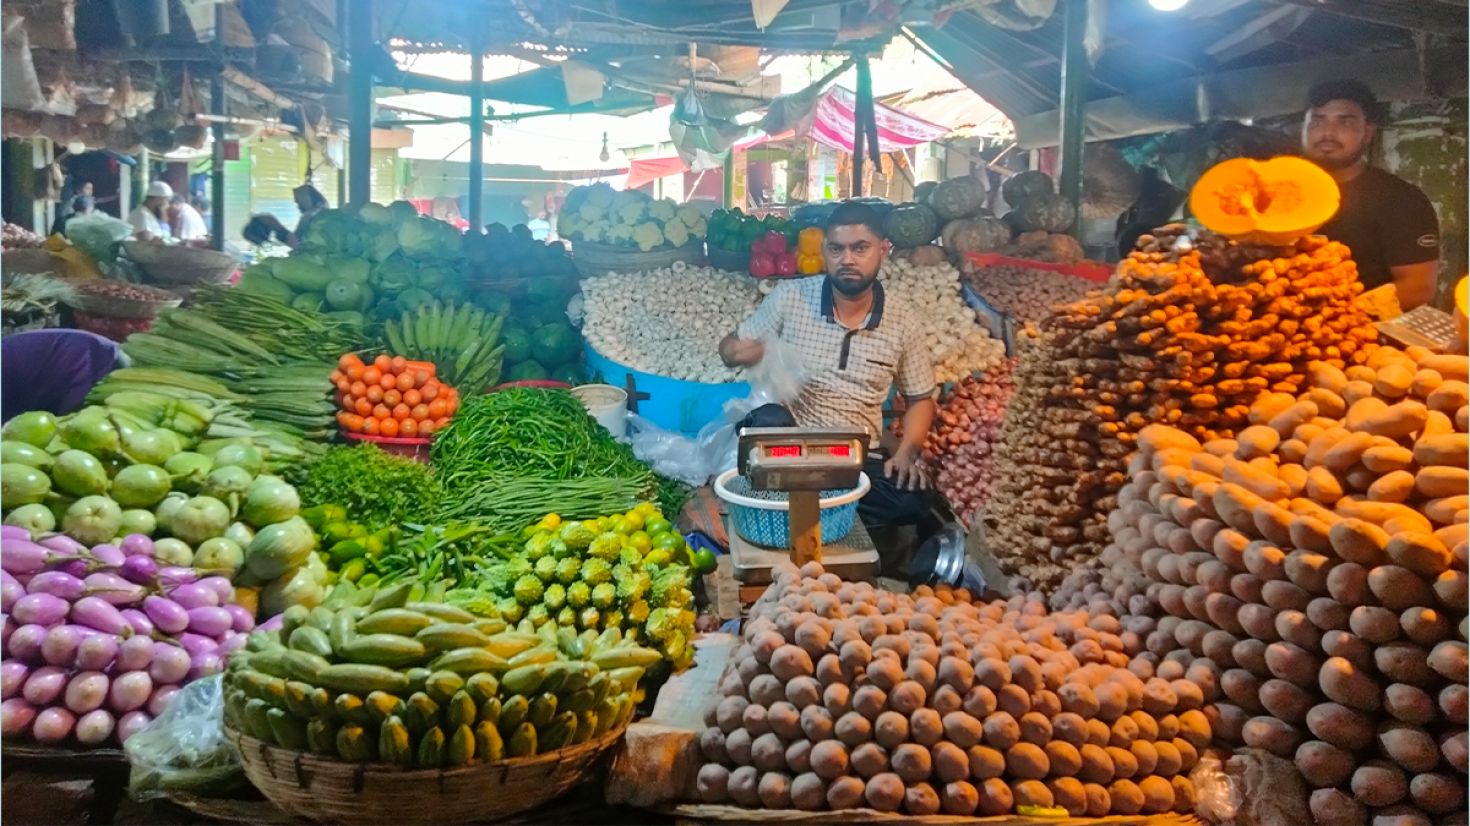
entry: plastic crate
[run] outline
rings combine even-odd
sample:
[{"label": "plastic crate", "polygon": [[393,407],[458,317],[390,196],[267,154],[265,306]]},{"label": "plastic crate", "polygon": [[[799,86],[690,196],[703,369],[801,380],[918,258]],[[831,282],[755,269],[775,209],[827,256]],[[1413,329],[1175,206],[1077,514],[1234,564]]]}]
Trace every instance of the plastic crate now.
[{"label": "plastic crate", "polygon": [[[767,548],[790,548],[789,502],[782,499],[760,499],[743,494],[749,491],[748,482],[738,475],[738,469],[730,469],[717,476],[714,487],[716,495],[730,505],[731,522],[736,532],[747,541]],[[861,474],[858,486],[850,490],[821,491],[820,512],[821,539],[825,543],[836,542],[846,537],[854,527],[859,500],[870,490],[870,482],[866,474]]]},{"label": "plastic crate", "polygon": [[431,439],[423,437],[389,437],[343,431],[343,436],[350,441],[373,443],[387,453],[413,459],[425,464],[429,463]]}]

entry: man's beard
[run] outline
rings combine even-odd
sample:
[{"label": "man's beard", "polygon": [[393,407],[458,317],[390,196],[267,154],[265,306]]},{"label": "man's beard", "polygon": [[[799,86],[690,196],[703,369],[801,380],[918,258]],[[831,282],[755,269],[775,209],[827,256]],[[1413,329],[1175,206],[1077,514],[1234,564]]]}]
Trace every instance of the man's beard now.
[{"label": "man's beard", "polygon": [[830,278],[834,290],[849,298],[857,296],[868,290],[874,282],[875,279],[870,279],[866,278],[861,282],[856,284],[847,281],[839,275]]},{"label": "man's beard", "polygon": [[1326,157],[1313,152],[1309,153],[1308,157],[1320,166],[1326,169],[1335,170],[1347,169],[1361,162],[1366,154],[1366,150],[1362,149],[1350,156],[1340,156]]}]

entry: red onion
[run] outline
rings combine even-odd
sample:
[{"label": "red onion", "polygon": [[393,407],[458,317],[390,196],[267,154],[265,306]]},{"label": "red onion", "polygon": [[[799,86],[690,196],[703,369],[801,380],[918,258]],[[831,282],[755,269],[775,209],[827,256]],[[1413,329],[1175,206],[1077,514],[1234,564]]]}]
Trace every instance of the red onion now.
[{"label": "red onion", "polygon": [[23,736],[29,731],[37,715],[37,708],[23,699],[17,697],[7,699],[0,703],[0,734],[7,738]]},{"label": "red onion", "polygon": [[98,708],[85,714],[76,721],[75,728],[76,738],[81,744],[91,746],[99,745],[107,741],[112,735],[115,729],[116,721],[112,713],[106,710]]},{"label": "red onion", "polygon": [[65,703],[70,710],[78,714],[84,714],[101,707],[107,698],[110,682],[106,675],[96,671],[83,671],[76,674],[69,682],[65,692]]},{"label": "red onion", "polygon": [[88,596],[79,600],[72,606],[71,613],[72,621],[106,633],[119,634],[129,627],[117,608],[97,596]]},{"label": "red onion", "polygon": [[31,672],[30,668],[26,663],[12,659],[6,659],[0,666],[0,699],[8,699],[19,694]]},{"label": "red onion", "polygon": [[8,642],[8,649],[11,656],[29,663],[38,664],[42,661],[41,649],[47,635],[48,629],[44,626],[33,624],[20,625],[12,634]]},{"label": "red onion", "polygon": [[116,732],[119,742],[124,744],[135,734],[147,726],[153,719],[144,711],[133,711],[122,716],[117,723]]},{"label": "red onion", "polygon": [[44,709],[36,717],[31,730],[33,735],[38,742],[45,744],[50,744],[62,742],[70,736],[76,721],[75,714],[63,707],[56,706]]},{"label": "red onion", "polygon": [[140,633],[124,641],[119,645],[117,657],[115,661],[117,669],[121,671],[139,671],[147,669],[153,660],[154,649],[155,643],[147,636]]},{"label": "red onion", "polygon": [[49,665],[37,669],[31,673],[22,690],[22,694],[26,701],[38,707],[50,706],[56,702],[66,687],[67,679],[67,670]]},{"label": "red onion", "polygon": [[76,667],[85,670],[104,670],[114,662],[119,649],[119,641],[115,636],[104,634],[93,634],[86,637],[77,648],[76,657]]},{"label": "red onion", "polygon": [[130,557],[136,556],[151,557],[153,550],[153,540],[147,536],[142,534],[131,534],[123,538],[121,548],[124,554]]},{"label": "red onion", "polygon": [[66,600],[49,594],[39,593],[27,595],[18,599],[10,612],[18,622],[48,626],[61,622],[67,615],[70,605]]},{"label": "red onion", "polygon": [[34,575],[26,587],[27,593],[46,593],[68,601],[78,599],[83,593],[87,586],[84,581],[68,574],[58,571],[45,571]]},{"label": "red onion", "polygon": [[152,678],[144,671],[130,671],[113,680],[109,692],[109,705],[115,712],[124,713],[144,707],[156,692]]},{"label": "red onion", "polygon": [[152,717],[156,718],[164,712],[181,689],[179,685],[164,685],[154,689],[152,695],[147,701],[147,711]]}]

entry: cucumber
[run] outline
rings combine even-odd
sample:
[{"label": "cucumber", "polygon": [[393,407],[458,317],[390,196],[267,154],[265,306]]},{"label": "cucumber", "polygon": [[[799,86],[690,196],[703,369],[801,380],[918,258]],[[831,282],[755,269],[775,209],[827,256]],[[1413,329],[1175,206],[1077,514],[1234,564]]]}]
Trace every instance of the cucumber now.
[{"label": "cucumber", "polygon": [[306,623],[311,610],[302,605],[292,605],[282,612],[282,621],[280,631],[283,644],[289,637],[290,633],[300,626]]},{"label": "cucumber", "polygon": [[526,697],[518,695],[503,701],[497,725],[503,735],[508,738],[526,718],[529,712],[529,702]]},{"label": "cucumber", "polygon": [[313,712],[313,717],[318,717],[338,723],[342,721],[336,719],[335,714],[334,697],[332,693],[324,688],[316,687],[311,690],[309,698]]},{"label": "cucumber", "polygon": [[401,667],[419,664],[427,655],[427,651],[423,643],[416,640],[394,634],[378,633],[357,636],[345,643],[339,653],[341,657],[352,662],[372,665]]},{"label": "cucumber", "polygon": [[406,693],[409,687],[409,678],[403,673],[378,665],[353,664],[334,664],[322,669],[316,682],[320,685],[339,692],[351,692],[365,695],[374,691],[383,691],[400,695]]},{"label": "cucumber", "polygon": [[431,651],[439,652],[462,648],[484,648],[490,644],[490,637],[470,625],[453,623],[435,623],[421,629],[414,635],[414,639]]},{"label": "cucumber", "polygon": [[462,724],[452,730],[446,744],[444,762],[446,766],[455,767],[467,764],[474,758],[476,742],[470,725]]},{"label": "cucumber", "polygon": [[531,701],[527,719],[540,730],[543,730],[552,723],[557,716],[559,702],[556,695],[544,692]]},{"label": "cucumber", "polygon": [[311,701],[312,686],[301,681],[285,681],[284,688],[284,699],[286,708],[294,715],[304,720],[309,720],[316,714]]},{"label": "cucumber", "polygon": [[358,622],[356,629],[360,634],[388,634],[411,637],[421,630],[435,623],[427,614],[402,608],[389,608],[371,613]]},{"label": "cucumber", "polygon": [[293,650],[306,652],[325,658],[333,655],[333,646],[326,632],[309,625],[305,625],[295,629],[291,634],[288,643],[289,647]]},{"label": "cucumber", "polygon": [[328,634],[329,640],[334,653],[340,655],[344,646],[356,637],[356,623],[351,612],[345,610],[337,613]]},{"label": "cucumber", "polygon": [[367,606],[369,614],[388,608],[401,608],[408,602],[411,591],[416,583],[408,581],[403,581],[380,589],[375,593]]},{"label": "cucumber", "polygon": [[633,645],[611,648],[592,655],[591,662],[604,670],[612,670],[629,667],[648,668],[661,660],[662,656],[658,651]]},{"label": "cucumber", "polygon": [[446,725],[452,728],[462,726],[472,726],[476,721],[477,706],[466,690],[459,690],[445,705],[443,711]]},{"label": "cucumber", "polygon": [[364,701],[368,715],[372,723],[381,723],[391,716],[397,716],[402,714],[405,708],[405,704],[398,696],[382,691],[369,692]]},{"label": "cucumber", "polygon": [[310,611],[305,625],[315,628],[323,632],[328,631],[335,616],[335,612],[330,609],[321,606],[317,606]]},{"label": "cucumber", "polygon": [[373,759],[376,745],[361,725],[350,723],[342,725],[338,730],[336,737],[336,744],[338,756],[343,760],[349,762],[366,762]]},{"label": "cucumber", "polygon": [[501,760],[504,755],[504,743],[499,731],[494,723],[486,721],[482,721],[474,728],[476,753],[483,762],[495,762]]},{"label": "cucumber", "polygon": [[299,650],[289,650],[284,653],[284,664],[287,674],[290,678],[314,685],[325,685],[331,689],[331,685],[323,681],[322,674],[329,668],[333,667],[326,659],[318,655]]},{"label": "cucumber", "polygon": [[505,744],[505,752],[506,756],[513,758],[535,755],[538,751],[537,730],[528,721],[517,726]]},{"label": "cucumber", "polygon": [[465,682],[464,687],[477,702],[483,703],[499,695],[499,682],[494,675],[487,673],[481,673],[470,676]]},{"label": "cucumber", "polygon": [[312,753],[329,757],[337,757],[336,740],[337,730],[334,724],[326,719],[316,718],[307,723],[306,732],[308,748]]},{"label": "cucumber", "polygon": [[567,710],[579,713],[591,710],[596,704],[596,695],[591,689],[583,688],[566,695],[560,705]]},{"label": "cucumber", "polygon": [[599,702],[597,712],[597,721],[593,731],[593,737],[600,737],[610,729],[618,716],[620,705],[616,698],[608,698]]},{"label": "cucumber", "polygon": [[243,723],[244,707],[249,698],[242,689],[232,689],[225,692],[223,712],[224,719],[227,725],[234,730],[241,731],[245,728]]},{"label": "cucumber", "polygon": [[371,723],[372,719],[365,702],[361,697],[350,693],[344,693],[337,696],[334,701],[335,717],[347,723],[365,726]]},{"label": "cucumber", "polygon": [[274,733],[269,724],[268,713],[271,707],[264,701],[257,698],[250,698],[245,703],[242,717],[248,734],[257,739],[270,743],[275,743]]},{"label": "cucumber", "polygon": [[458,674],[448,670],[433,672],[426,682],[424,690],[431,698],[440,703],[446,703],[464,688],[466,684],[465,679]]},{"label": "cucumber", "polygon": [[305,720],[297,718],[279,708],[270,708],[266,714],[267,721],[276,742],[283,747],[295,751],[305,751],[308,747],[305,729]]},{"label": "cucumber", "polygon": [[420,692],[426,690],[428,680],[432,675],[431,669],[420,667],[408,668],[404,673],[409,681],[409,692]]},{"label": "cucumber", "polygon": [[493,635],[501,633],[506,630],[508,626],[505,620],[498,618],[478,618],[473,623],[473,627],[482,633],[488,635]]},{"label": "cucumber", "polygon": [[491,636],[489,641],[484,647],[491,652],[503,658],[510,659],[543,642],[541,638],[534,634],[525,634],[507,631]]},{"label": "cucumber", "polygon": [[406,609],[427,615],[439,622],[467,624],[477,621],[474,615],[458,607],[441,603],[423,602],[410,602],[401,606]]},{"label": "cucumber", "polygon": [[379,731],[379,756],[383,761],[402,768],[411,768],[414,762],[414,755],[410,733],[402,719],[395,714],[384,720]]},{"label": "cucumber", "polygon": [[526,665],[506,672],[500,679],[503,689],[513,694],[520,695],[529,695],[538,691],[544,681],[547,674],[547,665]]},{"label": "cucumber", "polygon": [[507,662],[502,658],[482,648],[469,647],[456,649],[440,656],[428,665],[433,671],[446,670],[465,676],[469,676],[482,672],[501,672],[508,668]]},{"label": "cucumber", "polygon": [[559,654],[555,643],[549,643],[527,649],[512,657],[508,661],[508,667],[513,668],[521,666],[555,662],[558,658]]},{"label": "cucumber", "polygon": [[260,673],[279,678],[287,678],[293,676],[286,666],[287,649],[277,648],[267,651],[257,652],[250,655],[247,662],[249,667]]},{"label": "cucumber", "polygon": [[435,727],[425,732],[420,738],[415,761],[416,767],[420,769],[439,768],[444,764],[446,738],[441,728]]},{"label": "cucumber", "polygon": [[610,679],[624,690],[632,691],[643,676],[645,671],[644,667],[624,667],[604,672]]}]

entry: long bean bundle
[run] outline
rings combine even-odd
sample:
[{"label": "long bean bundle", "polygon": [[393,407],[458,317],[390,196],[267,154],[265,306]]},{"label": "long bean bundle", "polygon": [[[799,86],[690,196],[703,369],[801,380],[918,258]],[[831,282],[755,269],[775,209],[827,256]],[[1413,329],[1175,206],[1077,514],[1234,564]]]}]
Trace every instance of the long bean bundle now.
[{"label": "long bean bundle", "polygon": [[508,477],[476,483],[458,492],[453,501],[440,508],[438,520],[473,519],[498,531],[516,530],[553,512],[566,519],[581,519],[628,511],[649,495],[642,481],[610,477],[587,477],[571,479],[553,479],[542,477]]}]

